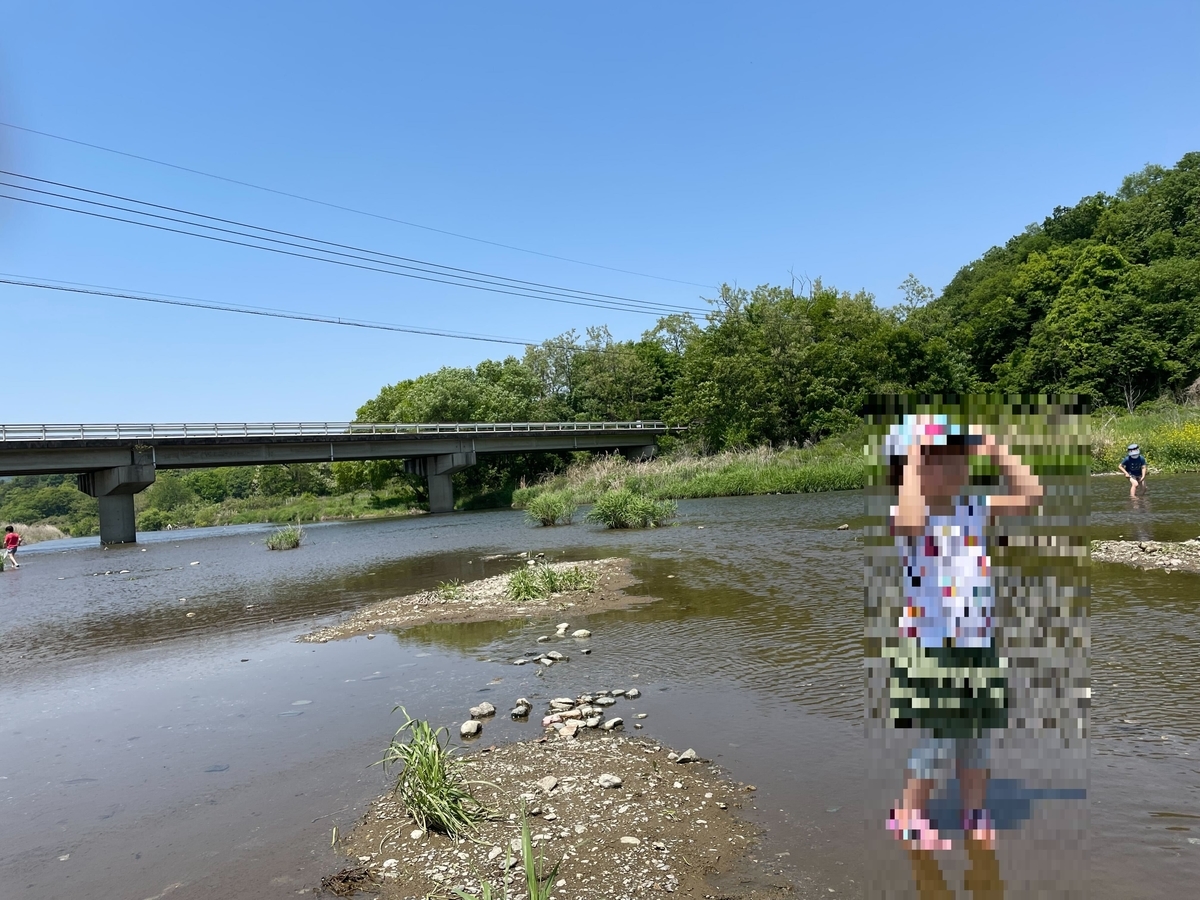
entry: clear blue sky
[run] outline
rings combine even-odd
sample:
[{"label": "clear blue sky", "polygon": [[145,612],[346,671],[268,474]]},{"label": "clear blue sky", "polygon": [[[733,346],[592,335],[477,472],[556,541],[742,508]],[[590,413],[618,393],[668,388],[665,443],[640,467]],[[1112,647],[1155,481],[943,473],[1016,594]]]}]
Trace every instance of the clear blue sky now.
[{"label": "clear blue sky", "polygon": [[[1200,4],[1192,2],[1089,3],[352,3],[7,3],[0,6],[0,120],[488,240],[704,285],[788,283],[790,271],[891,303],[909,272],[939,290],[964,263],[1060,206],[1106,189],[1148,162],[1170,165],[1200,145]],[[4,422],[322,420],[347,418],[385,383],[506,353],[504,347],[64,295],[0,285]],[[637,337],[654,317],[484,294],[276,256],[0,200],[0,272],[209,300],[538,340],[604,322],[618,338]],[[0,168],[403,255],[521,278],[669,303],[692,304],[716,290],[577,265],[324,208],[0,127]]]}]

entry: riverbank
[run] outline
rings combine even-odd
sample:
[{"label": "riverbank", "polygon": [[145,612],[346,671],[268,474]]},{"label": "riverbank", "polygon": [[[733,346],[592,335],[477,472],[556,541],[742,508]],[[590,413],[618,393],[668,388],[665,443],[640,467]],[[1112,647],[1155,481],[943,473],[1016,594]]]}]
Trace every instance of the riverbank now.
[{"label": "riverbank", "polygon": [[455,896],[453,890],[480,895],[482,882],[491,883],[497,897],[507,874],[516,887],[526,881],[521,861],[522,813],[527,817],[534,856],[544,877],[557,868],[551,887],[555,896],[577,896],[605,900],[632,900],[664,892],[689,897],[717,896],[713,881],[736,870],[740,874],[738,891],[718,893],[729,900],[767,900],[791,895],[787,885],[745,865],[758,832],[737,813],[753,803],[755,787],[729,781],[712,764],[690,752],[675,754],[658,742],[589,731],[569,738],[554,736],[481,750],[464,758],[466,773],[475,797],[493,814],[470,839],[456,840],[419,828],[390,792],[374,800],[362,821],[337,846],[356,862],[323,882],[327,891],[357,884],[375,897],[397,900]]},{"label": "riverbank", "polygon": [[[585,589],[552,593],[548,597],[513,600],[508,593],[511,572],[463,584],[447,582],[438,589],[394,598],[371,604],[338,624],[317,629],[296,639],[301,642],[321,643],[379,631],[402,629],[430,623],[464,623],[566,614],[581,616],[646,603],[650,598],[627,595],[624,590],[637,582],[630,573],[630,562],[626,559],[610,558],[576,563],[553,563],[545,566],[555,573],[574,568],[588,575],[593,585]],[[523,555],[513,558],[521,566],[539,562]]]}]

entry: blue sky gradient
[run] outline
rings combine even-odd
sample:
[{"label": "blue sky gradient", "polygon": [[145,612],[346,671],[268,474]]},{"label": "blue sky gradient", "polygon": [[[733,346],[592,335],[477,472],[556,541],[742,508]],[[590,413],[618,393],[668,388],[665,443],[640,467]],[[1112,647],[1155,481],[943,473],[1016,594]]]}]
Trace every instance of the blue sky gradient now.
[{"label": "blue sky gradient", "polygon": [[[514,277],[692,306],[721,284],[787,283],[793,273],[894,303],[909,272],[939,290],[959,267],[1060,206],[1119,183],[1148,162],[1170,165],[1200,145],[1200,3],[763,3],[557,4],[43,3],[0,5],[0,120],[483,239],[695,284],[639,277],[524,253],[322,207],[0,127],[0,167],[312,236]],[[386,384],[446,365],[468,365],[509,352],[493,345],[235,316],[2,286],[6,422],[339,420]],[[281,257],[0,200],[0,272],[156,293],[534,340],[600,323],[625,339],[653,326],[655,317],[490,295]]]}]

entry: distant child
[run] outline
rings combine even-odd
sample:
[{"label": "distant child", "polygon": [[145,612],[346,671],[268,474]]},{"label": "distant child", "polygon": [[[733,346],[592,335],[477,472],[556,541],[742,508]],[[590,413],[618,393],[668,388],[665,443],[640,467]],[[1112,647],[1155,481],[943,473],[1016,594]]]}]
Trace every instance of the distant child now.
[{"label": "distant child", "polygon": [[16,558],[16,552],[21,542],[20,535],[16,533],[13,525],[8,525],[5,530],[3,561],[6,563],[11,562],[13,568],[19,568]]},{"label": "distant child", "polygon": [[1139,444],[1133,443],[1127,447],[1127,454],[1119,464],[1120,471],[1130,479],[1130,497],[1136,496],[1138,485],[1144,485],[1147,472],[1146,458],[1140,453]]}]

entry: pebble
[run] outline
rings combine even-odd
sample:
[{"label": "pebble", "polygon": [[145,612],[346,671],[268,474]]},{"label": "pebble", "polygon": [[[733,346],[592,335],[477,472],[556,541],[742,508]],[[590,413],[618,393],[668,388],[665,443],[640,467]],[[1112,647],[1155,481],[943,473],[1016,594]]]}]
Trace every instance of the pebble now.
[{"label": "pebble", "polygon": [[596,783],[602,788],[609,789],[620,788],[623,784],[623,780],[618,776],[607,774],[601,774],[598,778]]},{"label": "pebble", "polygon": [[460,727],[460,736],[465,738],[475,736],[481,733],[482,729],[481,723],[473,719],[463,723]]},{"label": "pebble", "polygon": [[572,633],[572,637],[577,638],[589,638],[592,634],[590,630],[584,629],[579,629]]},{"label": "pebble", "polygon": [[503,849],[499,846],[493,846],[489,852],[487,857],[489,861],[493,861],[499,856],[503,853]]},{"label": "pebble", "polygon": [[640,845],[640,841],[637,837],[629,836],[624,836],[620,838],[620,843],[635,846]]},{"label": "pebble", "polygon": [[694,749],[689,748],[679,755],[674,761],[678,763],[683,763],[696,762],[698,758]]},{"label": "pebble", "polygon": [[550,666],[554,664],[554,659],[547,657],[543,657],[538,660],[539,663],[544,666]]},{"label": "pebble", "polygon": [[510,714],[513,719],[523,719],[528,717],[531,711],[531,707],[523,705],[517,705],[512,710]]},{"label": "pebble", "polygon": [[513,660],[513,664],[517,666],[522,666],[528,663],[530,661],[526,658],[520,658]]},{"label": "pebble", "polygon": [[626,691],[625,695],[627,699],[635,699],[641,696],[641,690],[634,688]]},{"label": "pebble", "polygon": [[618,716],[603,723],[602,730],[609,731],[620,730],[623,726],[623,720]]},{"label": "pebble", "polygon": [[560,632],[566,632],[569,628],[569,623],[560,623],[556,626],[556,630]]},{"label": "pebble", "polygon": [[596,716],[592,716],[586,719],[585,723],[586,727],[591,728],[595,728],[599,726],[601,721],[601,716],[597,715]]},{"label": "pebble", "polygon": [[421,829],[416,829],[410,832],[410,839],[414,840],[418,840],[424,835],[424,831]]},{"label": "pebble", "polygon": [[546,654],[546,657],[555,661],[567,661],[567,657],[559,651],[551,651]]},{"label": "pebble", "polygon": [[847,524],[843,524],[839,526],[838,526],[836,530],[841,531],[849,530],[850,526]]},{"label": "pebble", "polygon": [[560,736],[565,739],[570,739],[576,737],[578,731],[581,726],[581,722],[576,721],[565,723],[559,732]]},{"label": "pebble", "polygon": [[622,689],[617,689],[610,692],[613,697],[618,697],[625,696],[626,692]]},{"label": "pebble", "polygon": [[544,643],[550,641],[550,637],[546,635],[542,635],[537,638],[537,643]]},{"label": "pebble", "polygon": [[470,708],[470,715],[474,718],[485,718],[495,715],[496,709],[491,703],[485,701],[476,706]]},{"label": "pebble", "polygon": [[648,717],[648,713],[640,713],[635,715],[635,718],[640,719],[644,719]]},{"label": "pebble", "polygon": [[[390,858],[381,863],[381,868],[385,869],[389,869],[397,866],[399,861],[395,858]],[[424,832],[423,831],[414,832],[414,837],[418,837]]]},{"label": "pebble", "polygon": [[584,648],[581,652],[585,655],[590,655],[592,651],[591,648]]},{"label": "pebble", "polygon": [[558,786],[558,779],[554,776],[549,775],[537,781],[537,787],[545,793],[548,794]]},{"label": "pebble", "polygon": [[366,636],[368,640],[372,640],[377,636],[373,633],[368,633]]},{"label": "pebble", "polygon": [[188,612],[187,614],[186,612],[186,617],[191,618],[195,617],[197,613],[193,612]]},{"label": "pebble", "polygon": [[597,698],[593,701],[596,706],[606,707],[614,705],[616,701],[614,698],[606,696],[602,696]]}]

